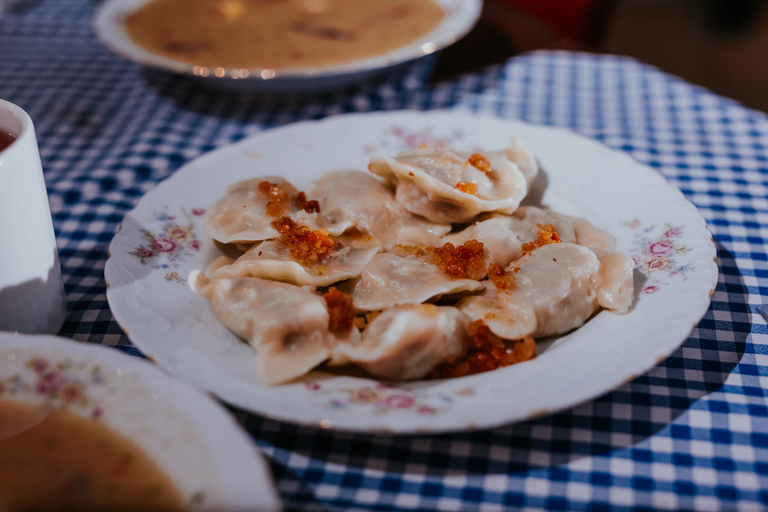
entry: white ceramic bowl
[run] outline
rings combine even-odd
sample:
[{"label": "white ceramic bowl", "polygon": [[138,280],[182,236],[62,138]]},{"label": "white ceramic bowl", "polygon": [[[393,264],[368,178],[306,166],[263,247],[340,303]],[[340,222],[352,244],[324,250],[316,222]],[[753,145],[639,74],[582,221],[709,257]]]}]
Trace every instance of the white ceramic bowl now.
[{"label": "white ceramic bowl", "polygon": [[154,54],[136,45],[126,32],[126,21],[131,14],[150,0],[106,0],[100,7],[94,19],[94,29],[101,42],[118,54],[145,66],[190,76],[214,86],[228,89],[277,94],[320,92],[357,83],[375,76],[397,65],[409,62],[442,49],[454,43],[472,29],[481,14],[482,0],[437,0],[446,15],[435,30],[414,42],[384,55],[367,58],[340,65],[277,69],[206,68],[171,59]]},{"label": "white ceramic bowl", "polygon": [[150,457],[176,486],[190,510],[276,511],[281,509],[268,467],[253,442],[230,415],[210,397],[164,374],[155,365],[110,348],[81,343],[55,336],[29,336],[0,331],[0,399],[64,407],[77,415],[102,421],[114,431],[130,439]]}]

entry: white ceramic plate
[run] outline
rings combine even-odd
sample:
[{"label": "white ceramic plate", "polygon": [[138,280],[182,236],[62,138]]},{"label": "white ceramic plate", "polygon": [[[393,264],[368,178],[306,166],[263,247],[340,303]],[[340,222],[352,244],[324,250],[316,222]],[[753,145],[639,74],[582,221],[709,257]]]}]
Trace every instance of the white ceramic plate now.
[{"label": "white ceramic plate", "polygon": [[[139,348],[169,370],[195,382],[232,404],[278,419],[326,428],[404,433],[454,431],[495,426],[556,411],[603,394],[659,363],[683,342],[706,311],[717,279],[714,244],[702,218],[693,205],[656,172],[621,153],[568,131],[454,112],[435,111],[351,114],[274,129],[207,154],[186,165],[144,197],[126,218],[110,247],[111,256],[106,265],[107,297],[116,319]],[[185,284],[189,270],[204,267],[219,254],[211,242],[201,235],[201,215],[229,184],[250,177],[280,173],[300,189],[323,172],[338,169],[366,169],[371,154],[392,154],[435,138],[447,139],[460,149],[502,149],[513,135],[519,137],[537,155],[544,172],[530,196],[558,211],[583,216],[616,237],[618,248],[637,258],[637,300],[632,310],[624,316],[601,311],[579,330],[540,345],[541,353],[535,360],[491,372],[452,380],[390,384],[362,378],[313,373],[301,382],[275,387],[262,386],[254,372],[256,353],[216,321],[207,300],[196,297]]]},{"label": "white ceramic plate", "polygon": [[118,54],[142,65],[198,78],[209,85],[238,90],[245,90],[268,94],[304,93],[321,91],[353,84],[370,78],[393,66],[411,61],[447,47],[468,33],[476,23],[481,13],[482,0],[436,0],[444,10],[444,18],[436,29],[413,43],[386,54],[339,65],[280,69],[254,69],[208,68],[174,60],[151,53],[136,45],[126,32],[126,21],[130,15],[149,0],[106,0],[100,7],[94,19],[94,30],[103,44]]},{"label": "white ceramic plate", "polygon": [[268,467],[253,443],[230,415],[210,397],[166,375],[151,363],[121,353],[115,349],[80,343],[54,336],[28,336],[0,331],[0,398],[35,404],[47,403],[56,407],[65,407],[83,417],[98,419],[115,431],[130,439],[149,456],[172,481],[191,510],[242,510],[277,511],[281,509]]}]

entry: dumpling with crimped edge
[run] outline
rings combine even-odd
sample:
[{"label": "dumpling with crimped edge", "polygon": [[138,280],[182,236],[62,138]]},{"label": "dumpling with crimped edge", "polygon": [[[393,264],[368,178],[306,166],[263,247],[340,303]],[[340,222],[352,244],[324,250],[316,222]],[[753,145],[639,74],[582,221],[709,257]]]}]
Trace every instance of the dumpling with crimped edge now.
[{"label": "dumpling with crimped edge", "polygon": [[279,234],[272,224],[275,220],[285,217],[316,227],[325,227],[337,235],[348,227],[350,223],[334,226],[318,213],[319,209],[318,204],[306,200],[306,196],[300,193],[285,179],[275,176],[265,176],[242,181],[229,186],[224,196],[210,206],[203,219],[203,233],[221,243],[248,243],[276,238]]},{"label": "dumpling with crimped edge", "polygon": [[590,249],[599,257],[613,252],[616,246],[616,242],[612,235],[596,227],[586,220],[578,217],[568,216],[573,221],[573,228],[577,243]]},{"label": "dumpling with crimped edge", "polygon": [[535,338],[565,333],[584,324],[599,307],[613,308],[620,312],[626,311],[619,297],[631,299],[633,287],[631,269],[629,273],[624,272],[625,267],[611,263],[607,272],[600,273],[601,264],[596,255],[588,248],[574,244],[561,243],[542,246],[511,264],[504,275],[496,279],[490,278],[483,295],[461,299],[456,305],[473,320],[481,319],[498,336],[505,339],[520,339],[528,335]]},{"label": "dumpling with crimped edge", "polygon": [[411,214],[395,198],[394,192],[377,178],[361,171],[342,171],[328,172],[309,184],[306,189],[308,195],[319,202],[324,216],[334,222],[349,220],[354,222],[357,228],[381,241],[386,251],[396,244],[417,241],[436,241],[451,230],[450,224],[436,224]]},{"label": "dumpling with crimped edge", "polygon": [[222,277],[211,280],[204,276],[198,269],[189,275],[189,285],[197,295],[209,299],[215,315],[228,329],[255,348],[257,352],[256,365],[257,374],[261,381],[270,385],[283,383],[306,373],[330,357],[330,351],[337,342],[336,338],[329,330],[329,316],[324,299],[308,288],[252,277]]},{"label": "dumpling with crimped edge", "polygon": [[523,244],[535,241],[540,236],[543,227],[552,226],[560,241],[564,243],[575,243],[587,247],[599,256],[613,251],[615,244],[613,237],[583,219],[561,214],[547,209],[530,206],[522,206],[511,215],[491,214],[482,216],[478,221],[459,232],[443,236],[443,241],[458,245],[472,239],[482,242],[486,250],[487,264],[495,263],[505,267],[523,255]]},{"label": "dumpling with crimped edge", "polygon": [[512,215],[490,214],[482,216],[478,221],[459,232],[450,234],[443,237],[443,241],[458,245],[473,239],[482,242],[486,251],[486,259],[488,264],[495,263],[506,267],[511,262],[522,256],[523,250],[523,244],[537,240],[542,227],[549,225],[553,227],[561,242],[576,243],[576,238],[571,217],[537,207],[520,207]]},{"label": "dumpling with crimped edge", "polygon": [[472,279],[448,277],[436,266],[421,259],[399,256],[391,252],[376,254],[363,270],[362,275],[351,286],[350,294],[353,299],[355,308],[367,311],[376,311],[407,304],[417,304],[444,296],[477,291],[485,288],[482,282]]},{"label": "dumpling with crimped edge", "polygon": [[473,320],[481,320],[499,337],[512,340],[530,336],[535,338],[567,332],[583,324],[598,308],[595,282],[599,268],[598,258],[588,249],[574,244],[560,243],[541,247],[512,264],[503,280],[490,279],[483,295],[460,300],[457,306]]},{"label": "dumpling with crimped edge", "polygon": [[[297,285],[326,286],[361,275],[364,268],[381,249],[381,243],[369,236],[354,230],[338,237],[333,237],[323,230],[312,231],[306,227],[290,223],[294,229],[305,229],[298,241],[289,237],[266,241],[254,246],[230,265],[221,266],[211,275],[215,277],[234,276],[249,276],[281,281]],[[318,254],[312,255],[314,249]]]},{"label": "dumpling with crimped edge", "polygon": [[508,146],[504,151],[508,159],[516,164],[525,178],[529,192],[540,170],[538,163],[533,155],[518,138],[512,138]]},{"label": "dumpling with crimped edge", "polygon": [[370,161],[369,170],[396,186],[396,199],[409,211],[435,222],[467,222],[482,212],[496,212],[512,214],[526,194],[528,189],[525,176],[514,162],[510,161],[505,151],[466,155],[447,149],[425,145],[418,148],[400,153],[397,157],[374,156]]},{"label": "dumpling with crimped edge", "polygon": [[633,273],[635,264],[631,257],[621,252],[609,252],[599,257],[600,265],[597,286],[597,297],[599,305],[604,308],[622,314],[628,312],[633,302],[634,294]]},{"label": "dumpling with crimped edge", "polygon": [[467,332],[468,317],[456,308],[429,304],[422,304],[415,306],[392,309],[385,311],[378,316],[367,326],[360,344],[338,344],[333,351],[333,357],[355,363],[376,377],[393,380],[408,380],[422,378],[443,362],[461,359],[466,353],[471,342]]},{"label": "dumpling with crimped edge", "polygon": [[514,230],[522,234],[521,238],[535,238],[538,226],[549,224],[553,225],[558,234],[561,241],[567,243],[574,243],[587,247],[598,256],[614,251],[616,245],[613,236],[592,224],[586,219],[553,211],[547,208],[541,208],[533,206],[524,206],[519,208],[512,215]]}]

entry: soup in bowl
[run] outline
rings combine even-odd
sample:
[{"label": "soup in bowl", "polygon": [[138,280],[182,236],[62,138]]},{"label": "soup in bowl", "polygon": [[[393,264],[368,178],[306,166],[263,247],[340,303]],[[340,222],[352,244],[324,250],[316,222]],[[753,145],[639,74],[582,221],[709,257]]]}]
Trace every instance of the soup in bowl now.
[{"label": "soup in bowl", "polygon": [[94,28],[101,41],[116,53],[148,67],[196,77],[218,87],[273,93],[314,92],[353,84],[375,76],[393,67],[413,61],[449,46],[469,32],[480,16],[482,0],[296,0],[106,0],[100,7],[94,21]]},{"label": "soup in bowl", "polygon": [[224,409],[210,397],[162,373],[155,365],[112,349],[50,336],[28,336],[0,331],[0,510],[27,510],[280,510],[280,505],[268,469],[255,444]]}]

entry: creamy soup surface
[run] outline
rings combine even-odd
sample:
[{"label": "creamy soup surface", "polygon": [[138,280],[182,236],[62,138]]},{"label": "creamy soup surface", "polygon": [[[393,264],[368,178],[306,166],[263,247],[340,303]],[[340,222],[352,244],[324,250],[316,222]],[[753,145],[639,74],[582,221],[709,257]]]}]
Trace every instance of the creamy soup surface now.
[{"label": "creamy soup surface", "polygon": [[9,512],[34,510],[47,511],[124,511],[134,510],[157,511],[177,511],[186,510],[179,492],[150,458],[129,440],[110,429],[100,421],[83,418],[65,410],[53,410],[40,406],[0,399],[0,510]]},{"label": "creamy soup surface", "polygon": [[383,54],[407,45],[432,31],[443,19],[443,10],[434,0],[151,0],[127,19],[127,32],[136,44],[153,53],[176,60],[207,67],[254,68],[267,68],[271,69],[336,65]]}]

